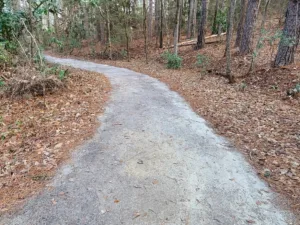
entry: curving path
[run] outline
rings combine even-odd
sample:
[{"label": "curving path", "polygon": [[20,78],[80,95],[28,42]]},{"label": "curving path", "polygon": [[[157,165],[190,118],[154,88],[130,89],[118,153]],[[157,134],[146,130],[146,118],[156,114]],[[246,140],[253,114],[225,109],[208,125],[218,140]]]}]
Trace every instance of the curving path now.
[{"label": "curving path", "polygon": [[241,154],[235,150],[222,138],[215,134],[205,121],[193,112],[189,106],[177,93],[170,91],[166,85],[153,78],[125,69],[76,60],[55,58],[47,56],[48,61],[103,73],[110,79],[113,87],[112,95],[105,112],[100,118],[101,126],[93,139],[78,148],[74,154],[71,162],[61,168],[51,184],[52,188],[44,190],[42,194],[29,200],[23,209],[14,215],[0,218],[0,224],[33,225],[160,225],[166,224],[175,225],[283,225],[292,224],[292,215],[278,206],[274,200],[278,197],[268,189],[265,183],[260,180]]}]

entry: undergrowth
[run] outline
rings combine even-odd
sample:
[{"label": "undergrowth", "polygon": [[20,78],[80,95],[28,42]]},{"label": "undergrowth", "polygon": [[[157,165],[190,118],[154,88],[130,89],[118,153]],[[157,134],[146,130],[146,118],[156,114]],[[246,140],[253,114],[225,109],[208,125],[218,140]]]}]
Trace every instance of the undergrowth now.
[{"label": "undergrowth", "polygon": [[167,51],[163,53],[162,56],[167,62],[167,68],[170,69],[177,69],[181,68],[182,64],[182,58],[179,56],[175,54],[173,54],[168,51]]}]

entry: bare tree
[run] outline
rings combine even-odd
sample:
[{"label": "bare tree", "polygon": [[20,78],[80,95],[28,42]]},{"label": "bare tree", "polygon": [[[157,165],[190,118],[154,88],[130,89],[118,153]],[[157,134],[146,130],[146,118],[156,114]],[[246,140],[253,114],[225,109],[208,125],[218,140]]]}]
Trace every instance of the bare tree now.
[{"label": "bare tree", "polygon": [[155,15],[154,26],[156,38],[156,45],[157,47],[159,36],[159,27],[160,27],[159,23],[160,15],[159,11],[160,7],[160,3],[159,0],[155,0]]},{"label": "bare tree", "polygon": [[226,75],[228,76],[230,84],[234,82],[234,78],[232,74],[231,67],[231,41],[233,26],[233,20],[235,8],[236,2],[236,0],[231,0],[230,5],[230,7],[228,15],[228,20],[227,18],[228,24],[227,29],[226,46],[226,50],[227,48],[226,55]]},{"label": "bare tree", "polygon": [[240,16],[237,30],[237,34],[235,43],[235,47],[236,47],[240,46],[242,34],[243,32],[243,27],[245,19],[246,8],[247,4],[247,0],[241,0],[241,5]]},{"label": "bare tree", "polygon": [[183,12],[183,8],[182,1],[184,0],[180,0],[179,9],[179,25],[178,29],[179,27],[178,32],[179,35],[178,36],[178,43],[180,41],[181,33],[182,19]]},{"label": "bare tree", "polygon": [[179,33],[180,17],[180,10],[181,0],[176,0],[176,22],[174,36],[174,54],[177,55],[178,53],[178,43]]},{"label": "bare tree", "polygon": [[201,18],[200,23],[198,36],[196,45],[195,49],[197,50],[203,48],[204,48],[205,44],[205,30],[207,15],[207,0],[202,0]]},{"label": "bare tree", "polygon": [[153,0],[149,0],[149,6],[148,21],[148,39],[151,39],[152,37],[152,29],[153,13]]},{"label": "bare tree", "polygon": [[108,5],[107,5],[108,3],[105,4],[106,18],[107,33],[107,37],[109,52],[109,59],[112,60],[112,51],[111,36],[110,20],[110,14]]},{"label": "bare tree", "polygon": [[195,0],[189,0],[189,12],[188,16],[187,31],[187,39],[190,39],[192,34],[192,24],[194,20],[193,18],[194,14],[194,6]]},{"label": "bare tree", "polygon": [[[218,36],[220,36],[222,32],[222,25],[220,22],[218,25]],[[218,10],[223,10],[224,6],[226,0],[222,0],[220,9]]]},{"label": "bare tree", "polygon": [[159,43],[160,41],[159,47],[162,48],[163,48],[163,13],[164,9],[163,4],[163,0],[160,0],[161,5],[160,6],[160,30]]},{"label": "bare tree", "polygon": [[5,5],[4,0],[0,0],[0,11],[2,14],[2,11]]},{"label": "bare tree", "polygon": [[144,31],[144,38],[145,44],[144,46],[145,50],[145,55],[147,65],[148,63],[148,40],[147,25],[147,13],[146,0],[143,0],[143,9],[144,19],[143,23]]},{"label": "bare tree", "polygon": [[198,4],[198,0],[195,0],[194,5],[194,11],[193,9],[194,13],[193,17],[192,30],[192,37],[195,37],[197,32],[196,33],[197,27],[197,20]]},{"label": "bare tree", "polygon": [[213,22],[212,34],[216,34],[217,32],[217,17],[219,9],[219,0],[216,0],[215,7],[214,17]]},{"label": "bare tree", "polygon": [[265,23],[267,16],[268,7],[271,1],[272,0],[266,0],[262,22],[261,21],[260,33],[255,49],[253,50],[251,63],[249,71],[249,73],[252,72],[254,67],[256,55],[258,54],[257,51],[259,50],[259,46],[262,38],[265,26]]},{"label": "bare tree", "polygon": [[250,52],[251,48],[252,36],[254,28],[260,0],[249,0],[248,3],[245,21],[244,23],[242,37],[241,42],[239,47],[241,55],[242,54],[246,54]]},{"label": "bare tree", "polygon": [[277,67],[292,64],[294,61],[294,55],[297,47],[299,43],[300,29],[300,11],[299,9],[300,5],[300,1],[298,0],[289,0],[286,16],[285,24],[283,30],[283,34],[279,45],[277,54],[275,59],[274,66]]}]

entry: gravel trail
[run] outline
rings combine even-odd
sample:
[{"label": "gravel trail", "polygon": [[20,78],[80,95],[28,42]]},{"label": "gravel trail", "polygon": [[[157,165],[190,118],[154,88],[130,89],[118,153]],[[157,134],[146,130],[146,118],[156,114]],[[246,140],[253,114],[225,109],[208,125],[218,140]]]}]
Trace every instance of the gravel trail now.
[{"label": "gravel trail", "polygon": [[11,225],[162,225],[276,225],[294,224],[292,214],[282,209],[276,202],[277,197],[257,175],[241,154],[231,147],[225,139],[215,134],[205,121],[195,113],[183,99],[164,84],[153,78],[126,69],[71,59],[62,59],[46,56],[48,61],[105,74],[110,80],[113,88],[111,98],[108,103],[104,114],[99,118],[101,125],[92,139],[78,148],[72,156],[72,160],[60,169],[50,185],[39,195],[29,199],[21,211],[0,218],[0,224]]}]

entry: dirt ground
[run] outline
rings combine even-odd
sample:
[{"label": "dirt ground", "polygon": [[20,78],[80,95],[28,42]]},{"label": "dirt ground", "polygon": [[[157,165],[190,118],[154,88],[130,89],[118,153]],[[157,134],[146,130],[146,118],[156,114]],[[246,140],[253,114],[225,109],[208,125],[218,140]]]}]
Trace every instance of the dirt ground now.
[{"label": "dirt ground", "polygon": [[13,207],[21,204],[25,198],[39,192],[43,186],[44,187],[54,174],[56,168],[65,160],[70,156],[70,152],[78,145],[92,136],[98,124],[97,115],[102,112],[110,90],[110,84],[107,78],[98,74],[69,68],[69,73],[66,83],[66,88],[60,90],[44,97],[34,97],[29,95],[16,99],[7,98],[3,96],[0,99],[0,126],[1,130],[0,153],[0,214],[9,210]]},{"label": "dirt ground", "polygon": [[[300,213],[300,134],[299,130],[300,120],[300,109],[298,96],[288,96],[286,92],[300,83],[300,64],[295,64],[287,67],[275,69],[270,67],[272,58],[276,52],[276,45],[265,44],[255,59],[255,67],[254,72],[248,74],[251,61],[251,55],[245,56],[238,56],[233,48],[232,69],[237,81],[233,84],[229,84],[227,79],[223,76],[225,71],[224,44],[218,43],[207,45],[205,49],[195,52],[191,46],[180,47],[179,54],[183,59],[183,67],[179,70],[167,70],[161,55],[166,49],[150,48],[150,61],[147,65],[143,56],[142,40],[132,44],[131,61],[121,60],[111,61],[103,59],[99,56],[90,54],[88,47],[75,50],[71,57],[75,58],[88,59],[95,62],[123,67],[152,76],[168,84],[171,89],[181,94],[190,104],[194,110],[212,124],[218,134],[225,136],[241,151],[256,169],[258,174],[269,184],[271,188],[287,197],[288,201],[287,206]],[[200,67],[196,65],[198,54],[203,55],[208,58],[209,63],[205,66]],[[297,52],[296,61],[300,58]]]}]

